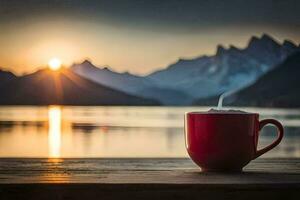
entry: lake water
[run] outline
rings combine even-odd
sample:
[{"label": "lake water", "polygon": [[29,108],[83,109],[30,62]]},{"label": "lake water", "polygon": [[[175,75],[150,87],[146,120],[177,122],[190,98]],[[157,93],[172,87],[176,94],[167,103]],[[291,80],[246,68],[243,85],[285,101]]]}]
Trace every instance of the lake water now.
[{"label": "lake water", "polygon": [[[18,106],[8,107],[0,107],[0,157],[187,157],[185,146],[183,130],[183,116],[186,111],[205,111],[210,108],[204,107],[96,107],[92,106],[88,107],[56,106],[40,107],[35,106],[29,107]],[[259,112],[262,118],[274,118],[280,120],[283,124],[285,128],[285,136],[281,144],[270,152],[264,155],[264,157],[300,157],[300,110],[292,109],[284,109],[238,108],[250,112]],[[270,144],[276,138],[275,128],[271,127],[265,127],[259,139],[259,147]]]}]

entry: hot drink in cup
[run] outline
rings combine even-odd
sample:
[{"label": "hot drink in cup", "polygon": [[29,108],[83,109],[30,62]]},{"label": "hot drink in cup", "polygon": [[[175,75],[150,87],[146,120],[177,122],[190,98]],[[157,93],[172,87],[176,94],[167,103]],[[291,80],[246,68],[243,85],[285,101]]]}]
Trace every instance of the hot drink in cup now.
[{"label": "hot drink in cup", "polygon": [[[282,139],[283,135],[283,127],[280,122],[274,119],[269,119],[259,120],[259,114],[233,110],[211,110],[207,112],[190,112],[185,114],[185,138],[187,151],[193,161],[204,171],[241,171],[243,167],[247,165],[251,160],[255,159],[278,145]],[[259,150],[257,148],[259,135],[260,131],[266,124],[272,124],[277,127],[277,138],[271,145]]]}]

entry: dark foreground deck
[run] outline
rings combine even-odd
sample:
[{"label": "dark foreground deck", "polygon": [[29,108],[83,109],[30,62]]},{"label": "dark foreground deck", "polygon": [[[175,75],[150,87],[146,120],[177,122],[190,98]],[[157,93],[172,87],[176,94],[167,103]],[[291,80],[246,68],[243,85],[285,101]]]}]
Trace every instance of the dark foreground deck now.
[{"label": "dark foreground deck", "polygon": [[92,199],[207,199],[282,199],[300,199],[300,159],[258,159],[252,162],[245,168],[243,173],[228,174],[208,173],[202,173],[197,166],[192,163],[189,159],[8,159],[2,158],[0,161],[0,200],[13,199],[81,199],[85,200]]}]

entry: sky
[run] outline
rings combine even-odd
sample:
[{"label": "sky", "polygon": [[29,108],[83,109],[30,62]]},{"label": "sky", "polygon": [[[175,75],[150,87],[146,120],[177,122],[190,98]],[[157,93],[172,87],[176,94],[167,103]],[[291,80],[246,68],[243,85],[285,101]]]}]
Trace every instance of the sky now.
[{"label": "sky", "polygon": [[31,72],[47,65],[48,61],[53,57],[61,59],[62,63],[67,66],[88,59],[98,66],[109,66],[114,70],[120,72],[129,72],[142,75],[163,68],[181,58],[193,58],[202,55],[211,55],[215,53],[217,44],[221,44],[225,46],[234,45],[238,47],[245,47],[250,37],[254,35],[259,36],[266,32],[280,42],[287,39],[300,44],[300,0],[255,0],[251,1],[235,0],[220,1],[216,0],[117,0],[91,0],[87,1],[71,0],[0,0],[0,67],[19,74]]}]

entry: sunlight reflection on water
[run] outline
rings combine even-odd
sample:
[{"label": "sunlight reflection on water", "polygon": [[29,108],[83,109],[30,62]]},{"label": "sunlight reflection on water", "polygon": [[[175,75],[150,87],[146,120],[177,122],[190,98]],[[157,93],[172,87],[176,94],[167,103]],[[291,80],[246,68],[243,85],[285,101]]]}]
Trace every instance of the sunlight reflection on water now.
[{"label": "sunlight reflection on water", "polygon": [[56,158],[60,157],[61,153],[60,150],[61,152],[61,108],[58,106],[53,106],[49,107],[48,115],[49,117],[49,131],[48,135],[49,139],[48,138],[49,146],[49,157],[52,158]]}]

